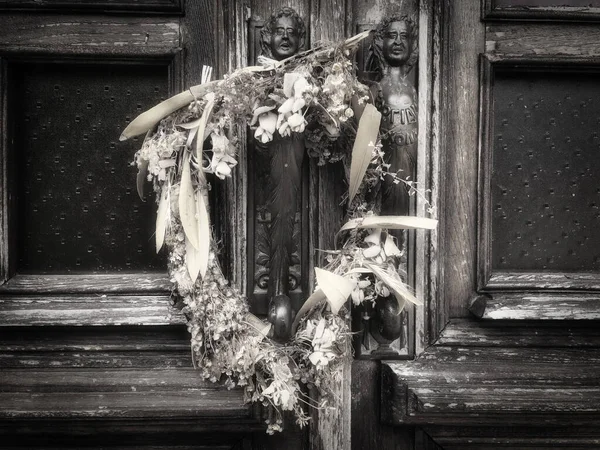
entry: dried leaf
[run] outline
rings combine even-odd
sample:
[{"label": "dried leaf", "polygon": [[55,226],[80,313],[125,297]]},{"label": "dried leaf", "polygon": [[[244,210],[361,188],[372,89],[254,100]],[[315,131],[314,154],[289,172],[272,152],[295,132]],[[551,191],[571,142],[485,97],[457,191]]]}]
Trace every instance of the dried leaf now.
[{"label": "dried leaf", "polygon": [[363,250],[363,256],[366,258],[373,258],[380,254],[382,248],[378,245],[373,245]]},{"label": "dried leaf", "polygon": [[158,253],[163,246],[166,230],[167,223],[167,219],[169,215],[170,203],[168,196],[170,189],[169,185],[163,185],[160,199],[157,212],[156,225],[155,237],[156,243],[156,252]]},{"label": "dried leaf", "polygon": [[293,72],[289,72],[284,74],[283,87],[283,91],[285,96],[289,98],[293,96],[293,89],[295,82],[299,79],[301,75],[297,73]]},{"label": "dried leaf", "polygon": [[263,338],[267,336],[271,329],[272,325],[262,320],[251,313],[247,313],[245,318],[248,325],[259,333]]},{"label": "dried leaf", "polygon": [[208,211],[205,198],[201,191],[197,195],[198,230],[198,253],[200,270],[200,274],[204,279],[208,266],[211,240],[210,231],[210,224]]},{"label": "dried leaf", "polygon": [[146,132],[151,129],[161,120],[170,114],[187,105],[198,97],[202,97],[222,80],[217,80],[212,82],[194,86],[189,89],[178,94],[162,102],[145,112],[136,117],[125,129],[120,136],[120,140],[123,141]]},{"label": "dried leaf", "polygon": [[176,124],[176,126],[189,130],[193,129],[198,127],[202,119],[201,117],[199,118],[194,120],[190,122],[184,123]]},{"label": "dried leaf", "polygon": [[403,307],[403,299],[417,305],[423,305],[423,302],[414,296],[409,290],[406,284],[401,281],[396,272],[392,274],[378,266],[373,264],[366,264],[367,267],[372,270],[375,275],[393,292],[401,308]]},{"label": "dried leaf", "polygon": [[319,268],[315,268],[316,280],[319,287],[325,294],[329,304],[333,313],[337,314],[348,298],[355,286],[354,282],[341,276]]},{"label": "dried leaf", "polygon": [[345,47],[349,47],[354,45],[360,42],[365,39],[370,35],[371,31],[372,30],[367,30],[353,36],[345,41],[344,44]]},{"label": "dried leaf", "polygon": [[377,140],[381,118],[381,114],[373,105],[369,104],[365,108],[359,123],[357,134],[353,145],[349,184],[349,204],[357,193],[372,158],[372,150]]},{"label": "dried leaf", "polygon": [[193,185],[192,184],[190,162],[190,156],[184,157],[183,166],[180,184],[180,189],[178,202],[181,220],[184,231],[191,244],[195,249],[199,249],[198,236],[198,224],[196,216],[196,204]]},{"label": "dried leaf", "polygon": [[364,218],[353,219],[347,222],[340,230],[340,232],[352,229],[359,228],[363,229],[368,228],[399,229],[435,229],[438,221],[434,219],[425,218],[413,216],[369,216]]},{"label": "dried leaf", "polygon": [[271,111],[277,107],[275,106],[263,106],[256,108],[253,112],[253,117],[250,123],[251,126],[255,125],[261,115]]},{"label": "dried leaf", "polygon": [[326,300],[326,296],[322,289],[319,289],[310,296],[304,303],[300,309],[297,313],[293,322],[291,330],[292,330],[292,335],[295,335],[298,326],[301,319],[313,308],[320,303]]},{"label": "dried leaf", "polygon": [[149,161],[147,160],[142,160],[138,171],[136,185],[137,183],[137,191],[139,196],[142,201],[145,201],[144,194],[144,184],[147,178]]},{"label": "dried leaf", "polygon": [[200,251],[194,247],[186,235],[185,241],[186,249],[185,261],[188,272],[193,283],[197,279],[201,269],[201,260]]},{"label": "dried leaf", "polygon": [[289,97],[278,109],[278,113],[279,111],[280,115],[278,118],[278,126],[281,126],[280,121],[283,120],[284,116],[282,115],[292,111],[295,103],[295,99],[293,97]]},{"label": "dried leaf", "polygon": [[385,241],[384,246],[384,251],[387,257],[398,257],[402,255],[402,253],[396,245],[392,236],[388,234]]},{"label": "dried leaf", "polygon": [[196,150],[196,157],[198,161],[202,161],[202,157],[203,145],[205,139],[206,129],[206,125],[209,119],[213,109],[215,101],[214,100],[214,94],[208,101],[201,116],[197,131]]}]

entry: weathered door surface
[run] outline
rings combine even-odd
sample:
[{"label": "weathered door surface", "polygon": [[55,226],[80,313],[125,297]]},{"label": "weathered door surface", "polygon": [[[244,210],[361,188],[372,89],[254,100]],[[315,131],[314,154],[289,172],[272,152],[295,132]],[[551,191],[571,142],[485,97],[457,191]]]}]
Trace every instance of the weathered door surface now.
[{"label": "weathered door surface", "polygon": [[[418,311],[414,330],[415,360],[381,363],[380,390],[367,380],[378,368],[375,363],[354,362],[353,381],[353,414],[353,448],[475,449],[533,449],[600,448],[598,331],[600,248],[598,244],[598,203],[599,187],[598,150],[600,31],[598,2],[484,0],[479,1],[456,0],[445,2],[421,2],[421,11],[432,11],[431,109],[430,148],[420,157],[436,202],[441,225],[429,240],[417,241],[416,276],[424,271],[427,303],[421,318]],[[380,417],[377,425],[365,424],[364,417]]]},{"label": "weathered door surface", "polygon": [[[293,6],[309,25],[308,42],[339,40],[347,35],[345,2],[294,1],[286,5],[268,1],[253,2],[184,0],[28,1],[0,0],[0,140],[1,158],[0,337],[0,432],[3,444],[26,448],[106,447],[137,448],[307,448],[309,433],[296,431],[292,423],[283,435],[267,438],[261,410],[243,404],[241,392],[203,382],[192,367],[188,335],[179,312],[169,309],[170,287],[164,254],[155,255],[151,246],[156,205],[151,195],[143,203],[136,195],[135,172],[129,163],[141,140],[119,143],[119,135],[129,121],[161,100],[200,82],[202,65],[212,66],[217,77],[253,62],[257,54],[257,32],[268,17],[283,6]],[[263,217],[254,205],[259,178],[247,170],[253,162],[242,148],[236,179],[213,189],[215,226],[223,244],[224,263],[230,279],[254,298],[255,313],[265,312],[265,298],[253,293],[255,261],[248,263],[248,255],[254,255],[255,235],[249,233]],[[327,245],[320,236],[331,238],[341,219],[329,202],[343,192],[340,167],[337,176],[307,165],[302,175],[301,229],[300,282],[295,295],[306,293],[312,280],[308,252]],[[322,208],[308,208],[310,202],[321,201]],[[349,412],[343,434],[349,437]]]},{"label": "weathered door surface", "polygon": [[[600,6],[597,2],[526,0],[330,0],[251,1],[177,0],[34,1],[0,0],[0,347],[0,434],[4,444],[24,448],[146,448],[497,449],[600,448],[599,338],[600,202]],[[441,223],[436,231],[397,235],[407,253],[403,268],[424,305],[394,316],[384,309],[353,312],[355,359],[338,387],[338,411],[319,411],[307,433],[290,426],[284,435],[265,437],[262,412],[242,404],[241,392],[203,383],[191,366],[188,337],[182,317],[169,309],[170,284],[165,271],[166,256],[153,254],[154,199],[138,200],[133,169],[128,165],[140,141],[118,142],[118,135],[132,118],[164,98],[199,82],[203,63],[214,67],[217,75],[255,62],[260,52],[260,29],[271,14],[285,5],[293,8],[306,20],[306,47],[376,28],[375,38],[360,49],[356,64],[384,116],[384,148],[423,194],[411,197],[391,186],[383,209],[386,214],[428,214],[429,198]],[[266,314],[269,288],[263,238],[271,220],[262,161],[249,145],[239,155],[236,177],[211,191],[218,210],[213,211],[229,278],[248,294],[255,314]],[[311,290],[318,249],[329,248],[345,214],[338,199],[346,189],[342,165],[319,166],[308,160],[299,175],[287,290],[295,307]]]},{"label": "weathered door surface", "polygon": [[142,202],[137,195],[130,160],[140,141],[119,143],[120,132],[137,114],[200,80],[202,64],[211,65],[221,74],[228,68],[222,30],[236,15],[226,2],[170,0],[134,1],[4,1],[0,1],[1,193],[1,260],[0,429],[2,445],[26,448],[108,447],[165,448],[248,448],[253,431],[263,428],[258,414],[241,402],[241,394],[203,383],[191,366],[189,339],[181,316],[169,312],[170,282],[166,276],[166,255],[155,255],[151,245],[155,205],[153,196]]}]

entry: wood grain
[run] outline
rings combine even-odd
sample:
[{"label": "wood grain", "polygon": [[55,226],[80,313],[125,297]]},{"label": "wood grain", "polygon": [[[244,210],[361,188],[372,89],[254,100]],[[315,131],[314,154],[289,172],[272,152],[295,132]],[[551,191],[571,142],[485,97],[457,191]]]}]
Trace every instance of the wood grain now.
[{"label": "wood grain", "polygon": [[97,294],[112,293],[160,293],[165,294],[171,291],[172,286],[166,274],[158,273],[140,273],[126,274],[110,273],[105,274],[57,275],[28,275],[20,274],[13,277],[0,287],[0,294],[62,294],[93,293]]},{"label": "wood grain", "polygon": [[528,56],[535,57],[547,56],[564,57],[600,57],[600,31],[597,26],[577,24],[563,24],[559,26],[550,24],[530,24],[491,24],[487,26],[486,41],[486,52],[498,56],[515,56],[524,57]]},{"label": "wood grain", "polygon": [[520,424],[539,425],[562,424],[566,420],[572,424],[597,424],[600,395],[598,372],[600,360],[595,349],[550,349],[542,351],[538,349],[446,348],[438,347],[411,364],[384,363],[382,416],[386,422],[397,424],[475,425],[484,424]]},{"label": "wood grain", "polygon": [[123,11],[136,12],[144,12],[157,13],[162,12],[179,13],[183,13],[182,0],[141,0],[143,1],[111,0],[87,1],[83,2],[74,0],[0,0],[0,10],[8,9],[11,10],[34,10],[39,11],[54,10],[60,12],[86,11],[86,10],[106,12],[119,12]]},{"label": "wood grain", "polygon": [[82,326],[134,325],[158,325],[181,324],[185,322],[183,315],[178,311],[169,306],[169,296],[122,296],[106,294],[92,296],[57,296],[53,297],[35,296],[0,297],[0,321],[3,326],[63,326],[67,325]]},{"label": "wood grain", "polygon": [[10,227],[10,211],[12,207],[12,203],[9,196],[9,186],[12,184],[8,174],[12,172],[8,170],[10,152],[8,145],[8,99],[7,94],[8,90],[7,73],[8,68],[5,59],[0,58],[0,190],[0,282],[2,284],[10,278],[9,265],[9,260],[10,250],[15,244],[9,239]]},{"label": "wood grain", "polygon": [[600,320],[600,295],[588,294],[551,294],[529,293],[504,293],[497,294],[486,300],[484,309],[477,316],[482,319],[501,320]]},{"label": "wood grain", "polygon": [[442,263],[444,267],[443,295],[451,317],[468,316],[467,303],[476,283],[474,269],[476,250],[475,233],[476,213],[478,118],[474,106],[478,104],[478,55],[484,48],[484,29],[479,17],[479,10],[469,1],[461,0],[452,3],[452,7],[448,9],[447,26],[448,26],[444,70],[447,75],[446,88],[441,101],[445,106],[442,115],[441,133],[444,137],[441,150],[445,158],[445,167],[440,192],[444,192],[444,235]]},{"label": "wood grain", "polygon": [[243,404],[241,392],[237,390],[230,391],[202,382],[199,372],[191,369],[156,369],[151,371],[119,369],[107,370],[22,370],[4,369],[0,375],[0,420],[23,418],[70,419],[93,417],[103,418],[114,417],[123,418],[164,417],[169,418],[186,417],[252,418],[251,409]]},{"label": "wood grain", "polygon": [[518,323],[501,321],[477,321],[470,319],[452,319],[443,331],[437,341],[435,346],[453,346],[488,347],[531,347],[542,348],[555,347],[570,348],[585,347],[596,348],[600,347],[600,331],[594,322],[587,323],[568,321],[537,322],[533,323],[528,321]]},{"label": "wood grain", "polygon": [[5,52],[16,51],[37,51],[48,52],[51,48],[53,53],[96,53],[103,51],[111,53],[136,54],[158,52],[163,52],[167,49],[174,49],[180,46],[179,20],[154,17],[101,17],[74,15],[70,16],[35,14],[11,14],[3,16],[3,25],[0,29],[0,46]]}]

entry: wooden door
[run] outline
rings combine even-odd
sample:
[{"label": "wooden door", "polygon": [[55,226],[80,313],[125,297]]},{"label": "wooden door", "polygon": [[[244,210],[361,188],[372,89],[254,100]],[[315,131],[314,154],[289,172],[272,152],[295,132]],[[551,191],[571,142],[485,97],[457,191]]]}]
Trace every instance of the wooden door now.
[{"label": "wooden door", "polygon": [[155,210],[153,195],[141,201],[137,196],[131,158],[141,141],[119,143],[119,134],[132,118],[165,98],[199,82],[202,64],[214,66],[220,74],[227,66],[222,40],[226,2],[167,0],[143,1],[5,1],[0,2],[1,193],[0,296],[1,371],[0,428],[3,445],[28,448],[106,447],[167,448],[248,448],[253,430],[263,429],[258,413],[242,402],[242,394],[204,383],[191,365],[188,335],[179,312],[169,310],[170,287],[164,254],[155,255],[151,245]]},{"label": "wooden door", "polygon": [[[199,82],[203,63],[214,67],[216,76],[249,64],[257,41],[249,39],[271,13],[283,5],[273,2],[153,0],[145,1],[5,1],[0,1],[1,182],[0,319],[1,348],[0,433],[4,441],[26,448],[108,447],[131,448],[301,448],[308,437],[294,429],[292,421],[286,434],[267,438],[261,409],[243,403],[242,392],[204,382],[192,367],[188,336],[181,313],[169,307],[171,283],[166,274],[166,255],[152,252],[155,204],[150,194],[144,202],[137,198],[134,169],[129,164],[141,140],[119,143],[119,135],[130,120],[161,100]],[[215,227],[223,245],[223,265],[233,283],[247,290],[247,230],[254,215],[249,213],[248,197],[251,184],[246,149],[242,149],[235,178],[213,189]],[[345,37],[345,3],[305,1],[290,4],[306,17],[312,42]],[[324,206],[315,214],[304,204],[314,226],[304,223],[303,236],[310,236],[310,248],[327,247],[342,217]],[[306,194],[328,206],[341,187],[336,178],[315,165],[306,172]],[[345,423],[344,437],[348,435],[349,414]],[[312,441],[320,440],[316,426]]]},{"label": "wooden door", "polygon": [[[598,244],[598,119],[600,112],[597,100],[600,47],[597,3],[494,0],[480,2],[460,1],[430,3],[432,15],[432,98],[428,179],[437,200],[440,227],[426,243],[425,256],[416,271],[426,271],[428,302],[422,318],[416,320],[416,353],[414,361],[382,362],[380,389],[356,388],[353,397],[355,409],[380,417],[379,424],[363,424],[353,436],[353,448],[475,449],[535,449],[597,448],[600,444],[598,398]],[[376,364],[355,369],[354,382],[367,379]]]}]

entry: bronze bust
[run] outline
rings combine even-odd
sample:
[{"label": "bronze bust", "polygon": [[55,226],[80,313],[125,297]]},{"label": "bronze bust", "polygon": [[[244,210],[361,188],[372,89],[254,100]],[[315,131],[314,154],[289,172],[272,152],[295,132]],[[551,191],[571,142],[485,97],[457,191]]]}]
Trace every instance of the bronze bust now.
[{"label": "bronze bust", "polygon": [[[273,325],[272,338],[283,342],[289,339],[291,332],[291,326],[295,313],[290,295],[292,277],[290,271],[297,248],[294,235],[297,213],[299,209],[298,200],[302,184],[302,169],[305,157],[304,137],[295,133],[288,137],[274,136],[273,140],[265,145],[257,144],[255,150],[262,150],[270,161],[267,180],[269,195],[266,206],[271,219],[268,228],[268,277],[267,296],[269,300],[268,319]],[[303,20],[294,9],[286,7],[273,14],[261,30],[261,49],[264,56],[277,60],[283,60],[296,54],[304,49],[306,34],[306,28]]]},{"label": "bronze bust", "polygon": [[[418,126],[417,93],[414,84],[414,67],[418,58],[418,43],[417,28],[413,20],[407,15],[385,18],[376,28],[367,63],[367,71],[375,83],[373,87],[376,105],[382,114],[381,134],[385,152],[393,171],[401,170],[400,178],[414,180],[416,168],[416,157]],[[409,213],[409,200],[407,190],[402,186],[388,182],[384,187],[384,197],[381,214],[405,215]]]},{"label": "bronze bust", "polygon": [[[407,15],[395,15],[383,20],[376,28],[366,64],[366,81],[370,84],[376,107],[382,114],[380,131],[385,159],[390,165],[390,171],[397,172],[400,178],[413,181],[416,173],[417,136],[418,132],[418,104],[415,86],[416,78],[414,68],[418,58],[418,32],[415,22]],[[375,307],[364,316],[368,318],[364,326],[363,344],[371,354],[388,355],[395,355],[395,351],[389,346],[402,336],[404,315],[399,313],[400,309],[393,296],[377,297]],[[382,184],[381,207],[381,215],[409,215],[411,207],[409,192],[405,183],[395,183],[391,176],[386,176]],[[407,249],[407,234],[400,232],[391,232],[402,248]],[[369,342],[372,337],[377,344],[377,348],[371,351]]]},{"label": "bronze bust", "polygon": [[294,9],[286,7],[273,14],[265,24],[261,31],[261,47],[262,55],[279,61],[296,54],[304,49],[306,34],[306,28],[303,20]]}]

